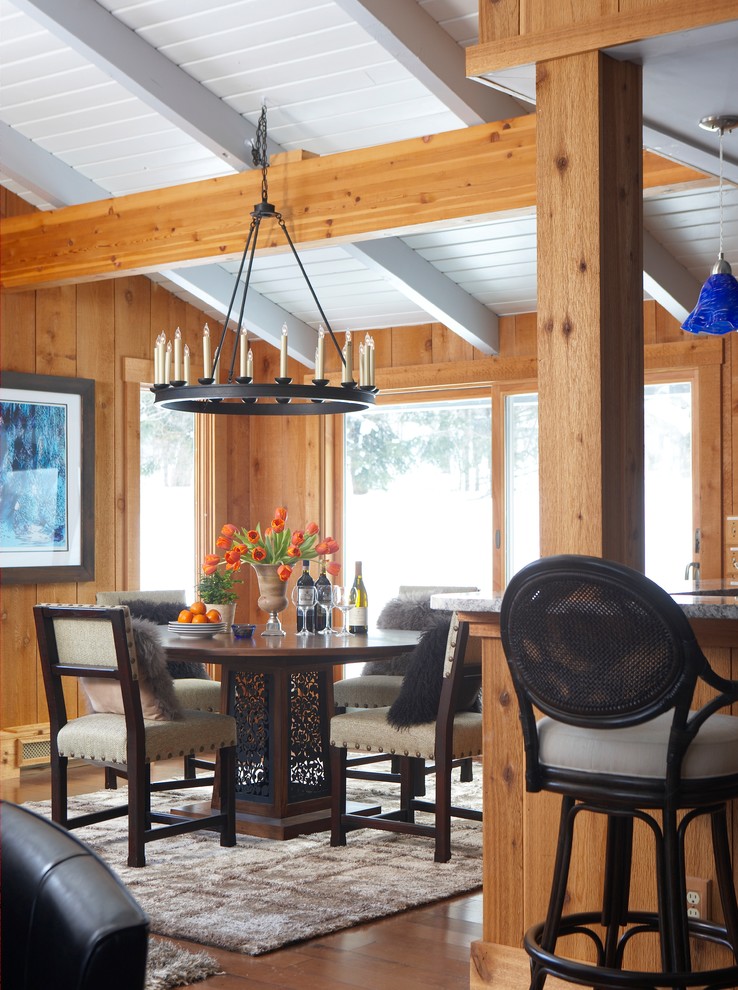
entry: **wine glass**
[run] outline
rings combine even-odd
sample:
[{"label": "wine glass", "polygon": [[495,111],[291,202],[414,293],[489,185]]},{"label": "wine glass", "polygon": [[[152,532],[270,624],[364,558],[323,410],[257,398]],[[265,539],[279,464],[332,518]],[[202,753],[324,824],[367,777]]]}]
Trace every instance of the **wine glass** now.
[{"label": "wine glass", "polygon": [[292,601],[298,611],[298,615],[301,619],[301,627],[297,633],[300,637],[309,635],[309,631],[307,627],[307,614],[309,610],[313,608],[316,598],[316,594],[314,586],[303,586],[295,585],[292,589],[291,595]]},{"label": "wine glass", "polygon": [[325,617],[325,626],[320,630],[321,634],[330,635],[332,631],[332,613],[334,605],[333,596],[333,587],[329,584],[318,584],[315,586],[316,596],[316,604]]},{"label": "wine glass", "polygon": [[335,634],[341,636],[347,636],[352,635],[348,629],[348,614],[353,605],[351,598],[351,586],[333,585],[333,604],[342,613],[342,629]]}]

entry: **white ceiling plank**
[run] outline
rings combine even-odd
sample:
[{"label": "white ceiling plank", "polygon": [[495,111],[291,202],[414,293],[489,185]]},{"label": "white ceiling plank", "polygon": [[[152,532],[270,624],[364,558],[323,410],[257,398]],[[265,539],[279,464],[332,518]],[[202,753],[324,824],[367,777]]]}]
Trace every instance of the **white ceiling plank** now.
[{"label": "white ceiling plank", "polygon": [[443,324],[485,354],[499,354],[499,328],[496,314],[480,303],[427,262],[398,238],[384,238],[344,246],[353,257],[365,262],[367,266],[383,272],[387,280],[424,309],[435,320]]},{"label": "white ceiling plank", "polygon": [[367,31],[371,37],[418,79],[468,126],[518,115],[529,108],[515,99],[467,78],[464,49],[419,5],[395,0],[336,0],[336,4]]},{"label": "white ceiling plank", "polygon": [[681,323],[688,315],[696,304],[701,286],[648,231],[644,230],[643,235],[644,268],[643,279],[644,288],[657,302]]},{"label": "white ceiling plank", "polygon": [[42,149],[38,145],[19,134],[15,129],[0,120],[0,168],[8,174],[55,207],[85,203],[103,199],[109,196],[105,190],[73,168]]},{"label": "white ceiling plank", "polygon": [[[218,155],[237,171],[251,166],[250,141],[256,136],[253,125],[140,37],[93,0],[81,0],[61,4],[56,0],[14,0],[15,6],[33,18],[99,67],[154,109]],[[281,149],[272,145],[268,150],[272,155]]]},{"label": "white ceiling plank", "polygon": [[[288,328],[288,354],[308,367],[314,367],[317,342],[317,331],[256,292],[249,285],[244,318],[244,325],[259,338],[278,348],[281,342],[282,325],[286,324]],[[161,274],[187,292],[194,295],[225,317],[235,282],[235,277],[216,264],[178,269],[162,269]],[[237,320],[242,297],[242,286],[237,293],[232,320]]]}]

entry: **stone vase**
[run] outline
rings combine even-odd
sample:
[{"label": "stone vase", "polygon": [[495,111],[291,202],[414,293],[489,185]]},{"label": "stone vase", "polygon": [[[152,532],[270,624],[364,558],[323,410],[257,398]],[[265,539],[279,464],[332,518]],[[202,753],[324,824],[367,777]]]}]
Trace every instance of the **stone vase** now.
[{"label": "stone vase", "polygon": [[258,580],[260,595],[257,603],[259,608],[270,614],[262,636],[285,636],[284,632],[278,614],[288,606],[287,583],[281,580],[278,573],[278,564],[252,564]]},{"label": "stone vase", "polygon": [[235,620],[236,603],[220,604],[211,604],[205,603],[206,610],[209,611],[213,609],[217,610],[221,615],[222,621],[226,623],[226,628],[229,633],[231,626]]}]

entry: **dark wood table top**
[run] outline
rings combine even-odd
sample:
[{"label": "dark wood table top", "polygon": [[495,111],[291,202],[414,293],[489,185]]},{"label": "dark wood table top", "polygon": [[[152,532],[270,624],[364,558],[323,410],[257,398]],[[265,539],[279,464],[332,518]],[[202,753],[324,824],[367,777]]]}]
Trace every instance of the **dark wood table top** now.
[{"label": "dark wood table top", "polygon": [[284,637],[262,636],[263,626],[257,626],[252,638],[237,639],[230,632],[210,637],[196,638],[179,636],[167,630],[162,630],[161,637],[168,659],[193,660],[236,668],[263,668],[266,661],[270,667],[314,668],[390,657],[413,650],[423,632],[396,630],[373,630],[367,635],[353,635],[345,638],[335,635],[310,634],[305,637],[298,636],[294,631],[287,631]]}]

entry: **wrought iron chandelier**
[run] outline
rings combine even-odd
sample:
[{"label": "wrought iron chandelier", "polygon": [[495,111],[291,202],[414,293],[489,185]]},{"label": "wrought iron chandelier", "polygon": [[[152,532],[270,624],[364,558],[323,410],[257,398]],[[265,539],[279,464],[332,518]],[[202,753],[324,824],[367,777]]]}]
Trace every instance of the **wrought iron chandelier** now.
[{"label": "wrought iron chandelier", "polygon": [[[194,384],[189,381],[190,353],[178,329],[173,341],[167,342],[165,333],[159,334],[154,346],[154,385],[155,403],[166,408],[193,413],[255,415],[306,415],[344,413],[363,410],[374,405],[377,389],[374,384],[374,343],[369,334],[359,348],[359,382],[353,378],[353,342],[349,331],[342,350],[327,319],[290,236],[282,216],[268,200],[268,166],[266,108],[262,108],[252,151],[254,166],[262,168],[262,201],[255,204],[244,250],[221,334],[211,360],[211,342],[207,325],[203,337],[203,376]],[[287,325],[282,328],[280,355],[280,375],[271,383],[254,383],[253,378],[253,360],[244,323],[244,312],[261,222],[266,219],[276,220],[285,237],[341,361],[341,385],[331,386],[324,376],[324,352],[325,332],[321,325],[317,340],[315,376],[310,384],[295,384],[287,374]],[[226,381],[219,382],[220,370],[225,361],[224,350],[231,317],[241,285],[242,293]],[[234,375],[238,358],[238,374]],[[245,269],[245,281],[240,282]]]}]

